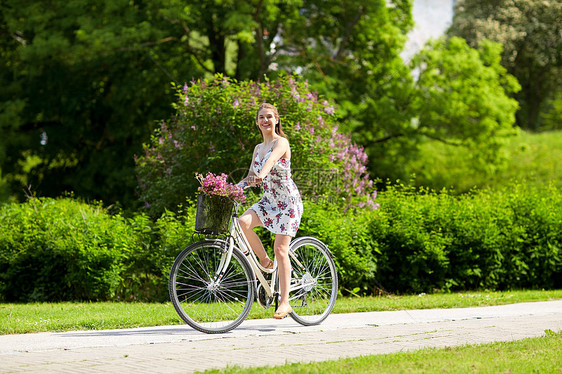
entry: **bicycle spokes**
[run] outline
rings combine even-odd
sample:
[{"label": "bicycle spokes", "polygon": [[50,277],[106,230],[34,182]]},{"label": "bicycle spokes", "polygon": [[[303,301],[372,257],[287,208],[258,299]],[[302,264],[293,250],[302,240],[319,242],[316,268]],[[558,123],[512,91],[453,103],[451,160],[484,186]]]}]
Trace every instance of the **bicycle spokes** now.
[{"label": "bicycle spokes", "polygon": [[225,332],[239,325],[248,314],[254,300],[254,285],[251,270],[246,260],[240,252],[235,251],[229,261],[224,261],[225,253],[221,248],[224,242],[218,240],[199,242],[189,247],[180,254],[173,265],[169,284],[171,300],[177,312],[184,321],[200,331],[210,333]]},{"label": "bicycle spokes", "polygon": [[330,254],[322,243],[316,239],[312,238],[304,238],[299,241],[292,250],[294,254],[291,259],[293,274],[289,298],[289,302],[293,308],[294,312],[291,316],[300,323],[307,325],[318,324],[326,318],[333,308],[337,294],[337,276],[336,269]]}]

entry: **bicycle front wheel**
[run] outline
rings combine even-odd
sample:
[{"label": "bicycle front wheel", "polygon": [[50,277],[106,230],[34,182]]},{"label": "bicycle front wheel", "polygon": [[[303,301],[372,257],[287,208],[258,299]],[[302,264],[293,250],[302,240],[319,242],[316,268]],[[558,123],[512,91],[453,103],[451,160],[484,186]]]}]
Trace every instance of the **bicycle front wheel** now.
[{"label": "bicycle front wheel", "polygon": [[199,331],[206,333],[224,333],[237,327],[247,316],[252,306],[254,299],[254,281],[253,272],[247,260],[241,252],[235,248],[230,261],[222,278],[217,276],[227,256],[227,243],[222,240],[206,240],[191,245],[179,254],[172,267],[169,280],[169,291],[171,300],[179,316],[189,325]]},{"label": "bicycle front wheel", "polygon": [[294,320],[303,325],[315,325],[321,323],[331,312],[336,302],[338,286],[337,270],[331,254],[327,248],[320,240],[310,237],[298,238],[291,250],[296,257],[290,256],[292,271],[291,287],[289,295],[289,302],[293,310],[290,315]]}]

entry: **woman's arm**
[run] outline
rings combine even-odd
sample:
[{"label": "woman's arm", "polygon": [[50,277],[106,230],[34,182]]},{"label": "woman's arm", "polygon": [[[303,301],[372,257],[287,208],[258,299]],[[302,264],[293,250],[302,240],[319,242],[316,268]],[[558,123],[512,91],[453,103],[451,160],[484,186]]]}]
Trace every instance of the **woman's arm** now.
[{"label": "woman's arm", "polygon": [[259,144],[255,146],[252,157],[248,173],[249,174],[236,185],[243,187],[246,185],[250,185],[256,175],[253,168],[253,163],[256,157],[257,151],[259,147]]},{"label": "woman's arm", "polygon": [[268,175],[270,171],[278,160],[289,150],[289,143],[286,138],[280,137],[273,146],[272,151],[268,159],[263,167],[257,177],[260,181],[266,176]]}]

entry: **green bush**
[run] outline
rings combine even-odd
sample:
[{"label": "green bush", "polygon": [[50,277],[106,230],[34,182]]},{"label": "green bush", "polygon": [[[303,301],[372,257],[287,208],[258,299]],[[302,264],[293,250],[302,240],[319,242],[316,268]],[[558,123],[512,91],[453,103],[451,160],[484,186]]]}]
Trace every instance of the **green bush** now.
[{"label": "green bush", "polygon": [[344,213],[333,207],[307,203],[299,235],[316,235],[327,244],[336,256],[342,292],[373,294],[383,290],[399,293],[478,289],[562,288],[562,195],[557,187],[538,187],[514,183],[510,187],[497,191],[486,190],[458,196],[446,190],[437,192],[409,187],[390,187],[378,197],[381,207],[378,211],[356,210]]},{"label": "green bush", "polygon": [[340,285],[344,292],[363,293],[371,293],[375,282],[376,264],[377,242],[373,241],[369,229],[369,220],[376,216],[376,211],[365,209],[366,213],[358,215],[352,213],[342,214],[341,208],[333,205],[322,205],[308,201],[304,201],[304,213],[298,233],[299,236],[313,236],[318,238],[326,244],[335,256],[335,260],[340,280]]},{"label": "green bush", "polygon": [[[325,242],[334,254],[342,293],[373,294],[383,290],[400,293],[479,289],[562,288],[562,193],[556,186],[539,187],[522,184],[514,184],[499,191],[485,190],[457,196],[445,190],[436,192],[408,187],[390,187],[378,196],[381,206],[380,210],[356,209],[345,212],[335,204],[306,200],[304,214],[298,236],[314,236]],[[0,299],[8,301],[57,300],[114,300],[167,301],[167,280],[172,263],[180,251],[200,237],[193,235],[195,208],[189,204],[176,213],[166,212],[155,222],[143,213],[126,219],[118,215],[111,216],[98,205],[90,205],[70,199],[30,199],[27,203],[3,205],[0,210]],[[272,235],[266,230],[257,230],[265,246],[271,251]],[[256,199],[253,195],[247,204]]]},{"label": "green bush", "polygon": [[388,290],[402,292],[424,292],[436,290],[446,290],[483,288],[496,289],[533,288],[558,288],[562,286],[562,196],[556,187],[532,187],[521,184],[514,184],[507,188],[497,191],[487,190],[455,197],[445,191],[438,193],[421,190],[391,188],[380,196],[381,211],[372,214],[372,239],[377,242],[381,254],[377,261],[378,267],[377,278]]},{"label": "green bush", "polygon": [[128,221],[138,237],[139,245],[130,257],[123,275],[118,295],[125,300],[156,301],[168,301],[168,276],[175,258],[182,250],[195,241],[199,240],[198,236],[193,236],[195,221],[195,207],[191,206],[186,208],[181,208],[178,213],[166,211],[158,220],[154,221],[144,214],[137,214]]},{"label": "green bush", "polygon": [[116,296],[128,258],[137,246],[136,235],[126,220],[119,216],[110,216],[98,205],[90,205],[70,199],[31,198],[27,203],[3,205],[0,211],[0,219],[2,223],[0,230],[0,297],[7,301],[87,300],[107,300]]}]

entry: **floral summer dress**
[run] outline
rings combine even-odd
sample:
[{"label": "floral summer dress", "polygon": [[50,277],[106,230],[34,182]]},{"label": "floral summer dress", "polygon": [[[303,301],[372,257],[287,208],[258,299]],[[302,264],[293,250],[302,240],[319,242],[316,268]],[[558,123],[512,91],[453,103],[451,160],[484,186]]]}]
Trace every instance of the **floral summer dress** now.
[{"label": "floral summer dress", "polygon": [[[298,189],[291,177],[290,163],[290,159],[280,158],[271,169],[268,175],[264,178],[262,184],[264,193],[260,201],[253,205],[250,209],[254,210],[260,219],[266,229],[275,234],[282,234],[294,237],[298,229],[303,211],[303,207],[301,197]],[[253,163],[253,169],[257,176],[273,150],[271,148],[260,161],[259,151]]]}]

